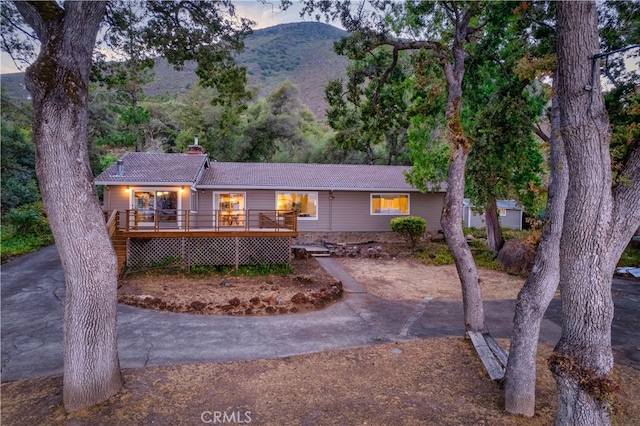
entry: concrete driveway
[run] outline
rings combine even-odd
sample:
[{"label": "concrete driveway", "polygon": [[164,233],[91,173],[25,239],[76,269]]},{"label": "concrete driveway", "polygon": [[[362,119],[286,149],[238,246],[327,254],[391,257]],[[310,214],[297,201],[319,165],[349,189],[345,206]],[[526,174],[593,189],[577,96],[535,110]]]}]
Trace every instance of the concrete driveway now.
[{"label": "concrete driveway", "polygon": [[[323,310],[308,313],[267,317],[230,317],[182,314],[141,309],[123,305],[118,305],[118,345],[121,368],[135,368],[149,366],[273,358],[365,346],[392,341],[445,336],[463,336],[462,302],[424,301],[418,304],[405,302],[391,302],[369,294],[330,258],[324,258],[319,261],[331,273],[343,282],[346,294],[343,300]],[[4,264],[1,273],[1,361],[2,381],[62,374],[62,327],[64,292],[64,276],[56,248],[52,246]],[[614,298],[616,309],[613,331],[617,356],[640,369],[640,323],[639,319],[640,284],[616,280],[614,294],[624,294]],[[515,300],[485,302],[488,328],[495,337],[510,337]],[[555,299],[544,318],[540,341],[554,345],[560,335],[560,303]],[[622,293],[617,290],[618,285],[623,288]]]}]

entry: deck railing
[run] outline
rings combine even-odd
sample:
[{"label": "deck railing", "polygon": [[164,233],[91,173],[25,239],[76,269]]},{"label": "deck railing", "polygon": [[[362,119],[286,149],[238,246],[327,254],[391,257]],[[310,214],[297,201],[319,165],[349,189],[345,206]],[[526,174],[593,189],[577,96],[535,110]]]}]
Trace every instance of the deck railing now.
[{"label": "deck railing", "polygon": [[105,212],[106,222],[107,229],[109,234],[109,237],[113,237],[119,225],[119,212],[117,211],[116,211],[109,212]]},{"label": "deck railing", "polygon": [[124,215],[124,231],[246,231],[267,230],[276,232],[281,231],[297,231],[297,215],[295,211],[286,210],[244,210],[238,211],[216,210],[204,213],[195,213],[188,210],[125,210]]}]

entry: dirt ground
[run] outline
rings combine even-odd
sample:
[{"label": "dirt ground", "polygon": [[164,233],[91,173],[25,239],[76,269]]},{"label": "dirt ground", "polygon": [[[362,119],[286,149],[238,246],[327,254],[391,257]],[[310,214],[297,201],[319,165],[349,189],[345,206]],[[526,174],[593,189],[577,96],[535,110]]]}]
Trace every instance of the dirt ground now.
[{"label": "dirt ground", "polygon": [[[188,276],[182,273],[162,274],[155,272],[140,273],[123,278],[119,283],[118,302],[141,307],[187,313],[218,315],[271,315],[304,312],[325,307],[342,297],[342,285],[331,277],[313,258],[292,260],[293,273],[288,275],[251,276],[211,275],[198,277]],[[389,259],[345,258],[335,260],[369,292],[387,300],[419,301],[430,295],[436,300],[456,300],[461,298],[461,291],[457,273],[454,265],[435,266],[423,264],[411,258]],[[501,272],[480,269],[483,299],[515,299],[525,279]]]},{"label": "dirt ground", "polygon": [[119,281],[118,302],[140,307],[186,313],[218,315],[271,315],[304,312],[322,308],[342,298],[342,285],[323,269],[314,258],[291,261],[292,274],[282,275],[254,276],[234,276],[230,273],[189,276],[180,272],[164,274],[153,271],[126,276]]},{"label": "dirt ground", "polygon": [[[470,342],[460,338],[438,338],[278,359],[214,364],[204,364],[124,370],[125,389],[105,403],[71,414],[66,414],[61,403],[62,377],[31,379],[2,384],[2,403],[1,424],[6,425],[188,425],[217,423],[239,423],[263,425],[552,425],[556,405],[555,385],[546,364],[552,348],[540,345],[537,363],[537,385],[536,414],[532,419],[503,413],[503,396],[499,386],[488,378]],[[618,425],[635,425],[640,417],[640,373],[628,367],[616,366],[614,371],[627,395],[621,399]]]},{"label": "dirt ground", "polygon": [[[556,405],[555,384],[545,363],[553,348],[541,344],[537,361],[536,414],[532,419],[504,414],[503,395],[498,385],[489,379],[470,342],[461,338],[438,338],[399,343],[379,344],[370,347],[269,360],[176,366],[124,370],[125,389],[105,403],[73,414],[65,414],[62,404],[62,380],[60,376],[2,383],[2,424],[13,425],[51,424],[56,425],[90,425],[99,424],[138,425],[142,424],[169,425],[240,423],[262,425],[545,425],[552,424]],[[437,299],[460,299],[460,291],[455,268],[451,266],[426,266],[409,259],[345,259],[337,259],[343,267],[370,292],[390,300],[418,301],[429,295]],[[625,393],[620,400],[617,424],[637,424],[640,418],[640,371],[619,364],[613,371]],[[241,291],[247,290],[243,300],[269,287],[265,297],[276,297],[274,292],[287,288],[277,277],[263,277],[255,282],[233,281],[233,287],[218,286],[219,282],[200,282],[198,300],[202,300],[202,285],[224,295],[221,304],[232,294],[240,299]],[[514,298],[523,280],[498,272],[481,270],[484,298]],[[306,276],[315,261],[294,267],[294,275]],[[157,294],[171,294],[165,287],[179,281],[157,280]],[[143,281],[127,281],[127,286],[142,286],[135,292],[151,292],[152,285],[144,285]],[[328,284],[333,279],[325,276],[307,290],[317,291],[316,284]],[[310,285],[308,279],[293,279],[293,283],[302,282]],[[508,341],[500,340],[504,347],[508,347]]]},{"label": "dirt ground", "polygon": [[[460,284],[455,265],[446,265],[440,266],[426,265],[410,258],[393,259],[341,258],[337,260],[344,269],[370,293],[388,300],[419,301],[430,295],[435,300],[460,300],[462,296]],[[497,271],[480,269],[479,273],[481,282],[483,299],[515,299],[525,279]]]}]

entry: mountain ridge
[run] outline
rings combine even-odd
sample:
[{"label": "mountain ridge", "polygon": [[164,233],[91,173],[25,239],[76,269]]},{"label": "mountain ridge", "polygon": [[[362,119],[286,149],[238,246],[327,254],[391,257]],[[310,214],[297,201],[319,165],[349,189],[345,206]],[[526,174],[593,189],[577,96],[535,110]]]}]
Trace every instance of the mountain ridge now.
[{"label": "mountain ridge", "polygon": [[[265,97],[281,83],[287,80],[299,86],[301,99],[318,118],[323,120],[328,106],[324,98],[324,88],[329,80],[346,77],[347,58],[339,56],[333,52],[333,43],[349,33],[328,24],[316,22],[296,22],[283,24],[256,30],[245,40],[245,50],[235,58],[239,65],[247,68],[248,85],[256,90],[258,97]],[[154,81],[144,86],[145,95],[152,96],[165,94],[182,95],[186,93],[196,80],[194,63],[187,63],[181,71],[176,70],[163,59],[156,60]],[[1,83],[10,97],[28,99],[29,94],[24,85],[24,73],[13,73],[0,75]]]}]

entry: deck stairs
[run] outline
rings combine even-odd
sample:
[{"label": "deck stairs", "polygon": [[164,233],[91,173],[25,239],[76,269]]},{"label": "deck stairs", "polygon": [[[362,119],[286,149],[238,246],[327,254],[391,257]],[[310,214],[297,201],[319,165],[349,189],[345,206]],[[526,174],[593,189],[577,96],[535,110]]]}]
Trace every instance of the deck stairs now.
[{"label": "deck stairs", "polygon": [[121,275],[123,271],[126,264],[127,256],[127,238],[123,236],[121,232],[117,231],[111,237],[113,247],[115,251],[117,257],[118,263],[118,274]]},{"label": "deck stairs", "polygon": [[330,252],[328,248],[323,245],[296,245],[291,248],[297,250],[304,249],[309,256],[314,257],[330,257]]}]

